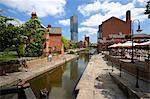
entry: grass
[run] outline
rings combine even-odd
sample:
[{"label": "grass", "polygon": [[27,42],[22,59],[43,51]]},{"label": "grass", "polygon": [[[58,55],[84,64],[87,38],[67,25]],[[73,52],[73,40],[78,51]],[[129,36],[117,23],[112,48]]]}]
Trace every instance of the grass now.
[{"label": "grass", "polygon": [[14,51],[10,51],[8,52],[0,52],[0,60],[15,60],[17,57],[17,53]]}]

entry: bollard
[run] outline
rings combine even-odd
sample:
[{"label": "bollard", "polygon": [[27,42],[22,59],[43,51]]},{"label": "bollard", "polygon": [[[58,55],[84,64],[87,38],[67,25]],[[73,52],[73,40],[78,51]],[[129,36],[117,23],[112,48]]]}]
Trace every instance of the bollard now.
[{"label": "bollard", "polygon": [[139,78],[139,68],[137,66],[137,70],[136,81],[136,88],[139,88],[138,80]]}]

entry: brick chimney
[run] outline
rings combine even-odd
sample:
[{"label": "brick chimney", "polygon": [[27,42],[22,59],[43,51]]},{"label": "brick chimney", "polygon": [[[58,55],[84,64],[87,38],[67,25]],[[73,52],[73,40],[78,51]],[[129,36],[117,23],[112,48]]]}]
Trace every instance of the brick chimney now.
[{"label": "brick chimney", "polygon": [[129,9],[126,13],[126,22],[129,21],[131,21],[131,13]]},{"label": "brick chimney", "polygon": [[31,19],[36,19],[37,17],[37,16],[36,12],[32,12],[31,15]]},{"label": "brick chimney", "polygon": [[49,23],[47,28],[51,28],[53,26],[50,24]]}]

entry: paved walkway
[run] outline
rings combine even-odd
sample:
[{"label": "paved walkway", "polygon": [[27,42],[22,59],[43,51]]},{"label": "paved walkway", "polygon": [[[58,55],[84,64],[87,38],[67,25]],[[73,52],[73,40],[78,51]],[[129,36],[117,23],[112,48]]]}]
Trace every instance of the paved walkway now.
[{"label": "paved walkway", "polygon": [[127,98],[124,94],[112,80],[112,79],[109,74],[109,72],[111,72],[112,71],[111,66],[109,66],[106,64],[107,62],[103,60],[103,55],[100,55],[99,58],[99,64],[100,62],[99,66],[95,69],[97,79],[95,81],[95,85],[94,90],[95,92],[94,99],[127,99]]},{"label": "paved walkway", "polygon": [[150,99],[150,83],[146,81],[140,80],[139,78],[138,82],[139,88],[136,88],[136,80],[137,80],[135,76],[131,75],[124,71],[121,72],[121,78],[120,75],[119,77],[120,73],[119,69],[118,69],[114,67],[113,70],[115,71],[111,72],[112,75],[125,85],[131,89],[140,97],[149,97]]},{"label": "paved walkway", "polygon": [[106,64],[106,61],[103,60],[103,55],[97,54],[99,55],[93,55],[83,75],[76,88],[76,90],[79,90],[79,92],[77,96],[77,99],[127,99],[127,98],[124,94],[112,80],[110,76],[109,75],[110,70],[111,72],[111,67]]},{"label": "paved walkway", "polygon": [[47,63],[40,65],[37,64],[37,65],[32,68],[29,68],[27,72],[19,72],[9,73],[5,76],[0,76],[0,87],[10,86],[16,84],[21,80],[26,81],[35,77],[54,68],[55,68],[60,65],[66,62],[67,61],[68,61],[79,56],[71,54],[66,54],[63,56],[59,57],[52,60],[52,62]]}]

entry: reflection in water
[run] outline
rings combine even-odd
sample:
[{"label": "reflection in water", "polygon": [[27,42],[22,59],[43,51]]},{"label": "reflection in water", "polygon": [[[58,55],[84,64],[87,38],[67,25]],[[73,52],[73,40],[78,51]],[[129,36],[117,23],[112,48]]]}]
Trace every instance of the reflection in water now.
[{"label": "reflection in water", "polygon": [[73,62],[71,62],[70,71],[70,79],[73,80],[77,80],[78,78],[78,61],[76,60]]},{"label": "reflection in water", "polygon": [[41,97],[39,96],[40,94],[40,90],[45,88],[50,92],[51,92],[51,88],[54,87],[61,87],[62,85],[62,76],[63,70],[61,65],[60,67],[59,67],[54,70],[41,75],[42,76],[39,76],[29,81],[31,85],[31,87],[33,91],[37,97]]},{"label": "reflection in water", "polygon": [[79,58],[72,61],[68,62],[65,64],[61,66],[37,77],[29,81],[31,85],[31,87],[33,91],[37,97],[40,97],[40,90],[46,88],[49,92],[49,98],[52,99],[75,99],[75,95],[73,93],[74,88],[77,82],[84,70],[89,60],[89,54],[87,53],[81,53],[79,56]]}]

